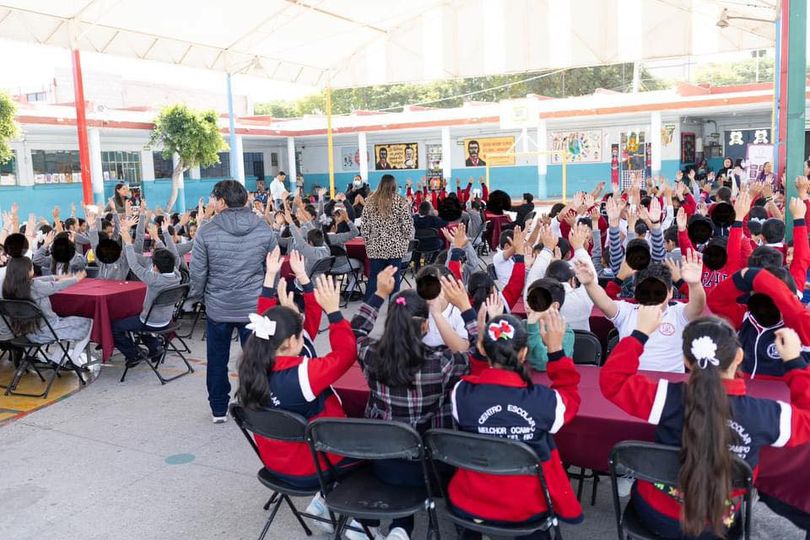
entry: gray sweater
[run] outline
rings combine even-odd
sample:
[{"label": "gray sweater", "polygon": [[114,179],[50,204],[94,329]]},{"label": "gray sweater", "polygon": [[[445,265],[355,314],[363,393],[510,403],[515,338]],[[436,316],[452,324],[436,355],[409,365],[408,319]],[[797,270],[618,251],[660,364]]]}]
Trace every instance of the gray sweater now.
[{"label": "gray sweater", "polygon": [[276,235],[266,221],[253,213],[250,208],[227,208],[199,228],[193,244],[190,273],[192,290],[191,298],[204,300],[208,319],[219,322],[247,322],[249,314],[255,312],[257,299],[261,291],[264,278],[264,264],[267,253],[277,245]]},{"label": "gray sweater", "polygon": [[173,305],[156,307],[150,311],[155,300],[165,289],[179,285],[181,280],[179,273],[175,270],[171,273],[158,273],[143,265],[136,254],[132,245],[125,245],[124,254],[131,270],[147,287],[147,291],[140,317],[141,321],[152,327],[159,328],[163,327],[171,322],[174,309]]}]

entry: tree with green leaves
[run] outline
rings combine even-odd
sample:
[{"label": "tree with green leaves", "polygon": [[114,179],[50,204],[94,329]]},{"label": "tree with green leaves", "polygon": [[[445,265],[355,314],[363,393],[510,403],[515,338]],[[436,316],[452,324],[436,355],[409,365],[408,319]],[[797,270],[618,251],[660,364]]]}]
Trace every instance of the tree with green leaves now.
[{"label": "tree with green leaves", "polygon": [[186,170],[197,166],[206,167],[219,163],[219,152],[227,150],[228,146],[219,130],[218,115],[214,110],[196,111],[183,104],[178,104],[164,108],[155,120],[150,143],[162,146],[164,158],[171,159],[175,153],[179,158],[173,170],[171,195],[166,208],[171,208],[177,200],[179,181]]},{"label": "tree with green leaves", "polygon": [[16,122],[15,124],[16,105],[9,95],[4,92],[0,92],[0,163],[5,163],[12,159],[13,155],[9,142],[16,137],[18,132]]}]

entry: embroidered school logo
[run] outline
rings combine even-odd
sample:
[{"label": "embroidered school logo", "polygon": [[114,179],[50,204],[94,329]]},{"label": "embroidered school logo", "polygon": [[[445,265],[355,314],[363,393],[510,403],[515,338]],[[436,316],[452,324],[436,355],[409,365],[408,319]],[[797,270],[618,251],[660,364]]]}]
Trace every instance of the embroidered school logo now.
[{"label": "embroidered school logo", "polygon": [[775,343],[772,343],[768,345],[766,353],[768,357],[772,358],[773,359],[779,359],[781,358],[779,353],[776,347]]},{"label": "embroidered school logo", "polygon": [[662,335],[669,336],[674,335],[676,330],[674,325],[668,322],[662,322],[659,327],[659,331]]}]

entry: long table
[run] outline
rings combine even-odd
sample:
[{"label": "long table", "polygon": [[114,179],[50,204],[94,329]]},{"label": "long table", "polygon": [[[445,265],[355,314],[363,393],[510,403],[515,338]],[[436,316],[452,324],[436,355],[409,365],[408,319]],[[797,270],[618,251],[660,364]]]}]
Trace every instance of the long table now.
[{"label": "long table", "polygon": [[114,345],[111,328],[112,321],[135,315],[141,312],[146,294],[146,287],[142,282],[105,280],[86,278],[80,282],[51,296],[50,301],[55,314],[63,317],[72,316],[79,316],[93,319],[91,340],[101,346],[102,360],[107,361],[113,353]]},{"label": "long table", "polygon": [[[602,471],[608,470],[608,458],[615,444],[624,440],[654,440],[655,426],[625,413],[603,396],[598,385],[599,368],[592,366],[576,366],[582,378],[579,386],[582,402],[576,417],[554,436],[562,458],[566,464]],[[762,448],[757,486],[759,490],[806,512],[810,512],[810,466],[810,444],[792,448]],[[341,399],[344,409],[350,417],[363,417],[369,390],[359,365],[354,365],[333,387]],[[789,401],[788,387],[780,381],[747,381],[749,394],[758,397]],[[648,372],[649,377],[657,379],[664,378],[674,381],[684,380],[685,375],[654,372]],[[532,378],[535,383],[549,385],[547,373],[533,372]]]}]

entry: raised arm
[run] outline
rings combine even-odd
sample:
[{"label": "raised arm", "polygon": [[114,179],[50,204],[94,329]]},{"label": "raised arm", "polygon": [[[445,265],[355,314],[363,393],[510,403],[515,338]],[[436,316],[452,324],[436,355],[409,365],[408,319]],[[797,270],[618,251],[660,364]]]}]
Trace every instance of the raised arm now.
[{"label": "raised arm", "polygon": [[618,314],[618,306],[608,295],[605,291],[599,284],[593,268],[589,265],[581,261],[574,261],[574,267],[575,273],[577,278],[585,289],[591,299],[598,308],[604,313],[607,318],[612,319]]},{"label": "raised arm", "polygon": [[702,264],[700,259],[695,251],[691,250],[682,254],[681,278],[688,286],[689,296],[689,300],[684,310],[684,315],[687,320],[691,321],[701,316],[706,306],[706,293],[701,281],[702,273]]}]

